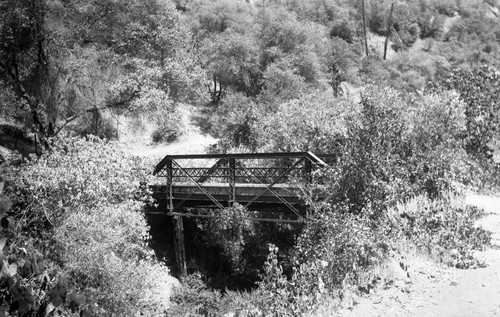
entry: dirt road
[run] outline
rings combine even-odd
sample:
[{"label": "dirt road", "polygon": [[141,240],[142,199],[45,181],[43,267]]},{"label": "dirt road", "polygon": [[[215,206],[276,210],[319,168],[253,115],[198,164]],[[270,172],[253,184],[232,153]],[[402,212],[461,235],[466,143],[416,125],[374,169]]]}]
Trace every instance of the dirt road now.
[{"label": "dirt road", "polygon": [[414,300],[408,311],[408,316],[451,316],[456,317],[477,316],[500,316],[500,198],[474,195],[468,195],[466,202],[484,208],[489,215],[479,221],[478,225],[493,232],[492,241],[493,247],[478,255],[487,263],[488,267],[468,270],[451,270],[449,279],[435,285],[436,287],[429,289],[415,289]]},{"label": "dirt road", "polygon": [[478,254],[479,258],[485,261],[488,267],[466,270],[450,268],[420,257],[411,257],[404,260],[409,266],[408,271],[409,277],[399,268],[396,260],[392,268],[394,284],[386,289],[380,289],[374,294],[367,296],[353,298],[338,315],[345,317],[364,316],[455,317],[479,317],[500,316],[500,197],[494,197],[474,195],[468,195],[466,200],[468,204],[484,208],[488,215],[476,224],[492,232],[492,248]]}]

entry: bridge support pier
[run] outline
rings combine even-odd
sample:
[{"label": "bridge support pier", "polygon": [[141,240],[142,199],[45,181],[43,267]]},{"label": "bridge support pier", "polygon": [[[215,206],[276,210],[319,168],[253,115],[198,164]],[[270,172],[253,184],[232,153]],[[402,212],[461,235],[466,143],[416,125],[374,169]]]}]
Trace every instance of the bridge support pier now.
[{"label": "bridge support pier", "polygon": [[174,233],[174,243],[176,256],[176,260],[179,271],[179,275],[183,277],[187,275],[186,259],[184,239],[183,217],[179,215],[174,215],[172,221],[173,219]]}]

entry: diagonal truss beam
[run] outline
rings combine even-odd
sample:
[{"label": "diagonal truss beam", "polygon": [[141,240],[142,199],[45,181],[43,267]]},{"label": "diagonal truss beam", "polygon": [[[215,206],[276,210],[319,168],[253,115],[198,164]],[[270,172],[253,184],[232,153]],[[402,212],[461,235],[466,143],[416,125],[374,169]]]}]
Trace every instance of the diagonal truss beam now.
[{"label": "diagonal truss beam", "polygon": [[[215,163],[207,172],[208,173],[204,175],[197,180],[187,173],[174,159],[173,162],[181,172],[182,172],[212,201],[215,205],[221,209],[224,209],[224,206],[204,188],[201,185],[201,183],[204,183],[210,176],[212,174],[222,165],[228,161],[225,159],[221,159]],[[184,204],[186,200],[190,198],[193,194],[191,193],[186,197],[178,204],[175,206],[173,211],[177,210]]]},{"label": "diagonal truss beam", "polygon": [[[249,201],[245,206],[246,208],[248,207],[259,198],[268,191],[272,193],[275,196],[288,207],[298,216],[301,217],[300,212],[294,207],[290,204],[277,193],[273,190],[272,191],[272,186],[279,182],[282,178],[286,176],[301,163],[306,159],[304,158],[300,158],[294,165],[283,172],[270,184],[266,186],[266,188],[260,192]],[[254,175],[249,171],[247,170],[254,178],[262,184],[262,182]],[[245,169],[246,169],[243,165],[241,166]]]}]

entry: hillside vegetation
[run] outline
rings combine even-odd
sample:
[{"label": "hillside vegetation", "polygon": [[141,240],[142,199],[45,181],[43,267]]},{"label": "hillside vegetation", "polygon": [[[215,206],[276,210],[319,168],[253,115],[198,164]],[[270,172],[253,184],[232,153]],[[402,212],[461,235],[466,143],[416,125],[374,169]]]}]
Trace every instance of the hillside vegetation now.
[{"label": "hillside vegetation", "polygon": [[[465,269],[483,265],[474,254],[489,245],[490,233],[474,224],[485,213],[463,202],[464,190],[497,192],[500,178],[495,160],[500,124],[500,2],[493,0],[411,0],[407,1],[287,0],[74,0],[0,0],[0,196],[0,316],[136,316],[190,315],[299,316],[346,297],[347,289],[366,294],[386,281],[377,269],[395,260],[405,269],[404,254],[408,248],[444,264]],[[150,166],[120,150],[113,141],[132,137],[136,131],[151,131],[150,142],[168,144],[186,135],[186,109],[193,109],[193,122],[219,142],[206,151],[221,152],[307,151],[338,154],[328,168],[314,175],[313,185],[303,185],[304,197],[314,215],[302,225],[260,224],[242,220],[253,212],[239,206],[219,211],[220,220],[193,220],[198,246],[215,251],[216,268],[195,264],[176,290],[168,269],[149,247],[151,240],[144,212],[151,199],[146,183]],[[252,286],[239,287],[229,282],[236,277],[245,276]],[[318,192],[328,199],[317,202]]]}]

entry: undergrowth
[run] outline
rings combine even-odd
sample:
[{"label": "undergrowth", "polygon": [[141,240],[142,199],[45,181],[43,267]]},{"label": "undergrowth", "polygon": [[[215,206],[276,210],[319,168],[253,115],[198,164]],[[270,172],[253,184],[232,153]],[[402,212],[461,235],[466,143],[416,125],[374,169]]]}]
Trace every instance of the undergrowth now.
[{"label": "undergrowth", "polygon": [[475,251],[481,251],[490,243],[491,233],[475,225],[476,221],[485,215],[483,210],[476,207],[465,204],[464,198],[449,193],[440,199],[432,200],[424,196],[417,196],[404,203],[399,204],[394,208],[390,209],[388,213],[392,223],[397,229],[401,237],[409,240],[424,252],[434,256],[440,261],[457,268],[470,268],[484,265],[474,257]]}]

